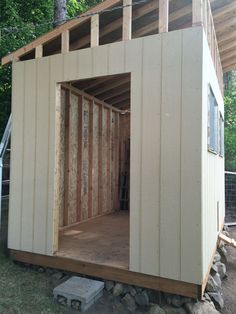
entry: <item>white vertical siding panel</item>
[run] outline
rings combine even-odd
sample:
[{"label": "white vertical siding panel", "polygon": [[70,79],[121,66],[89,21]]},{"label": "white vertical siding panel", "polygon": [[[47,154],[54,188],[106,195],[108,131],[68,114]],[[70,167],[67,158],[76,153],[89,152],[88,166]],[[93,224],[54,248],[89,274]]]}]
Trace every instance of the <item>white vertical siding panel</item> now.
[{"label": "white vertical siding panel", "polygon": [[142,108],[143,128],[141,137],[142,145],[142,165],[141,174],[142,178],[141,195],[141,229],[141,271],[147,274],[159,275],[159,258],[160,254],[159,247],[159,237],[160,225],[159,221],[160,207],[159,201],[160,195],[160,128],[161,84],[161,36],[153,41],[153,37],[147,37],[144,39],[143,56],[143,104]]},{"label": "white vertical siding panel", "polygon": [[57,98],[59,97],[60,91],[56,89],[56,82],[61,82],[63,79],[63,55],[58,55],[50,59],[50,86],[49,109],[48,122],[49,126],[48,139],[48,188],[48,201],[47,224],[46,251],[48,255],[52,255],[53,251],[57,250],[58,240],[58,215],[59,208],[55,208],[56,204],[58,204],[55,198],[56,196],[54,192],[56,187],[55,184],[56,184],[54,176],[55,175],[56,147],[55,145],[56,141],[56,111],[59,110],[60,102]]},{"label": "white vertical siding panel", "polygon": [[108,75],[108,45],[103,45],[105,46],[96,47],[92,49],[92,55],[93,71],[93,75],[94,77],[99,76]]},{"label": "white vertical siding panel", "polygon": [[141,158],[142,144],[141,140],[142,136],[142,40],[133,40],[129,42],[125,42],[125,72],[132,72],[131,77],[131,134],[130,179],[130,256],[130,270],[136,271],[140,271],[140,264],[141,254],[140,250],[141,240],[141,223],[140,219],[141,213],[141,165],[142,161]]},{"label": "white vertical siding panel", "polygon": [[181,280],[193,282],[200,284],[201,278],[202,257],[201,212],[201,135],[202,113],[202,28],[196,28],[193,30],[186,30],[183,32],[182,79],[182,121],[181,144],[181,249]]},{"label": "white vertical siding panel", "polygon": [[12,120],[11,143],[11,154],[10,183],[9,217],[8,232],[8,247],[12,249],[21,249],[21,222],[22,200],[22,178],[24,151],[24,142],[23,138],[24,124],[24,83],[25,69],[24,71],[25,63],[23,62],[13,64],[12,108]]},{"label": "white vertical siding panel", "polygon": [[[208,116],[208,101],[209,85],[210,85],[217,101],[219,112],[224,113],[224,106],[223,101],[215,71],[208,45],[205,35],[203,37],[203,69],[202,100],[203,111],[202,115],[203,119],[202,124],[202,200],[202,226],[203,230],[202,235],[203,257],[202,278],[206,276],[216,245],[218,234],[218,227],[221,227],[224,221],[224,164],[224,159],[218,155],[208,152],[207,142],[208,138],[207,128]],[[219,226],[218,223],[217,202],[219,202]]]},{"label": "white vertical siding panel", "polygon": [[125,61],[125,56],[124,51],[125,47],[124,42],[117,42],[119,43],[114,43],[109,45],[108,65],[108,69],[109,73],[107,74],[112,74],[124,73],[125,71],[124,67]]},{"label": "white vertical siding panel", "polygon": [[64,68],[63,72],[64,75],[63,80],[66,81],[76,80],[78,77],[78,51],[74,51],[72,52],[63,54],[63,62]]},{"label": "white vertical siding panel", "polygon": [[180,252],[181,248],[180,241],[180,217],[181,213],[180,204],[180,192],[181,186],[180,173],[181,165],[180,161],[181,147],[181,97],[182,45],[182,32],[170,32],[162,35],[162,91],[161,114],[161,204],[160,223],[161,227],[160,246],[160,275],[167,278],[180,279]]},{"label": "white vertical siding panel", "polygon": [[23,174],[22,188],[23,192],[22,201],[22,213],[21,222],[22,226],[21,239],[21,246],[22,250],[32,252],[33,248],[33,231],[34,225],[33,220],[34,214],[35,180],[35,155],[36,115],[36,64],[34,60],[31,60],[25,63],[25,95],[24,118],[24,141]]},{"label": "white vertical siding panel", "polygon": [[35,163],[36,161],[35,170],[35,202],[34,225],[34,236],[33,251],[39,253],[46,253],[46,225],[47,211],[48,189],[47,185],[48,175],[48,133],[49,127],[48,123],[49,107],[48,103],[49,99],[49,85],[50,87],[49,78],[49,58],[41,58],[36,61],[37,67],[37,78],[36,113],[36,133],[35,142],[36,150]]},{"label": "white vertical siding panel", "polygon": [[83,78],[87,78],[92,77],[93,68],[92,49],[84,49],[80,51],[79,50],[78,59],[78,63],[77,65],[78,69],[79,79]]}]

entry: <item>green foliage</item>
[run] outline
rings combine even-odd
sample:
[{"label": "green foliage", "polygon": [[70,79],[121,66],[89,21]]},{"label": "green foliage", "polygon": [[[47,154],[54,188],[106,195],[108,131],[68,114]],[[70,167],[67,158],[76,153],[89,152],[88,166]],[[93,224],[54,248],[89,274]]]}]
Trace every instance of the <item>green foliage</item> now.
[{"label": "green foliage", "polygon": [[230,89],[225,91],[225,95],[224,99],[225,105],[225,166],[226,170],[231,171],[236,171],[236,90],[234,84],[233,85]]},{"label": "green foliage", "polygon": [[[9,53],[23,46],[43,33],[47,32],[52,26],[48,21],[52,21],[53,13],[53,1],[51,0],[29,0],[26,2],[19,0],[0,0],[0,27],[1,31],[0,46],[0,58]],[[0,67],[0,134],[1,136],[11,110],[11,65]],[[41,26],[37,26],[37,24],[41,24],[45,22],[45,24]],[[17,32],[16,29],[20,29]]]},{"label": "green foliage", "polygon": [[[14,51],[30,42],[39,36],[50,30],[53,26],[53,18],[54,0],[29,0],[25,1],[19,0],[0,0],[0,28],[1,32],[0,37],[0,59],[7,54]],[[0,137],[1,137],[11,110],[11,65],[0,67]],[[101,1],[98,0],[67,0],[67,17],[70,18],[78,15],[92,6]]]}]

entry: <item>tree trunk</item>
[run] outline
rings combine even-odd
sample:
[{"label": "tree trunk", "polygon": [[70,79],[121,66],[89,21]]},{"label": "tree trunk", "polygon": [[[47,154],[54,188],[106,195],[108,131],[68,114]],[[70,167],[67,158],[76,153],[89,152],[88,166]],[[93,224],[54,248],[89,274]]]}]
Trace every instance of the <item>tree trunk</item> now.
[{"label": "tree trunk", "polygon": [[66,0],[54,0],[54,26],[56,26],[62,24],[66,19]]}]

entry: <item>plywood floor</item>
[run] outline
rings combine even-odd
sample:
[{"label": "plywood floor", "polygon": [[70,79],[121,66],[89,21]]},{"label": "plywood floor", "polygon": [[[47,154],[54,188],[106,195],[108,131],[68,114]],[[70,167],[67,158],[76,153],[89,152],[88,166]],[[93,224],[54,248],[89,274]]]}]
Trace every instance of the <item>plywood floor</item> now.
[{"label": "plywood floor", "polygon": [[128,269],[129,263],[129,213],[126,211],[120,211],[115,213],[110,214],[96,218],[87,221],[60,231],[59,242],[59,250],[56,255],[93,263],[107,265],[115,267]]}]

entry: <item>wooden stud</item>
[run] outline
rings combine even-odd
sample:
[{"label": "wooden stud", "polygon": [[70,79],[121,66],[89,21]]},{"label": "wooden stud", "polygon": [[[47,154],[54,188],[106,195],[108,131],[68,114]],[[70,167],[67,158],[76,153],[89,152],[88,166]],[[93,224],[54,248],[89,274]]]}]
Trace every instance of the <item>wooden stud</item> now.
[{"label": "wooden stud", "polygon": [[123,6],[124,6],[123,10],[123,14],[122,31],[122,40],[131,40],[132,34],[132,0],[123,0]]},{"label": "wooden stud", "polygon": [[102,166],[102,150],[103,142],[102,133],[103,111],[103,106],[101,105],[99,105],[99,109],[98,126],[98,214],[102,214],[102,210],[103,192],[103,187],[102,182],[103,184],[102,175],[103,171]]},{"label": "wooden stud", "polygon": [[39,58],[43,57],[43,45],[40,45],[36,47],[35,50],[35,58]]},{"label": "wooden stud", "polygon": [[159,33],[163,33],[168,32],[169,16],[169,0],[159,0]]},{"label": "wooden stud", "polygon": [[110,109],[108,110],[107,111],[107,208],[110,212],[112,210],[111,197],[111,126],[112,110]]},{"label": "wooden stud", "polygon": [[65,101],[65,160],[64,185],[64,189],[65,193],[64,198],[64,208],[63,221],[63,225],[66,226],[68,225],[68,214],[69,198],[68,194],[69,190],[69,156],[70,136],[70,130],[69,132],[70,126],[70,91],[66,90]]},{"label": "wooden stud", "polygon": [[89,106],[89,157],[88,176],[88,218],[91,218],[93,215],[93,171],[93,114],[94,102],[90,101]]},{"label": "wooden stud", "polygon": [[69,52],[69,30],[67,29],[68,30],[64,30],[61,35],[61,53],[65,53]]},{"label": "wooden stud", "polygon": [[203,26],[203,0],[192,0],[192,25],[195,26]]},{"label": "wooden stud", "polygon": [[91,17],[91,48],[96,47],[99,45],[99,14],[96,14]]},{"label": "wooden stud", "polygon": [[83,114],[82,116],[83,108],[83,98],[80,94],[78,97],[78,143],[77,162],[77,220],[78,222],[81,221],[81,200],[82,178],[82,136],[83,118]]}]

